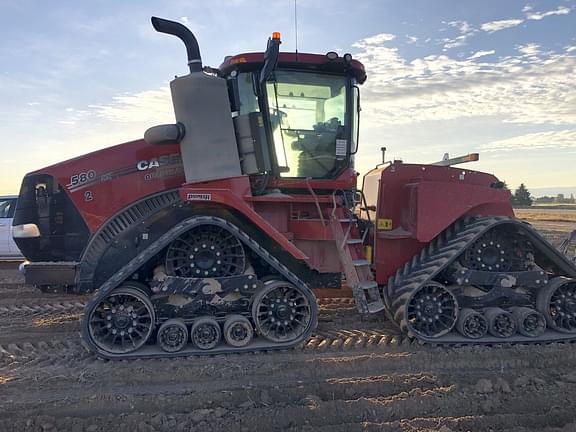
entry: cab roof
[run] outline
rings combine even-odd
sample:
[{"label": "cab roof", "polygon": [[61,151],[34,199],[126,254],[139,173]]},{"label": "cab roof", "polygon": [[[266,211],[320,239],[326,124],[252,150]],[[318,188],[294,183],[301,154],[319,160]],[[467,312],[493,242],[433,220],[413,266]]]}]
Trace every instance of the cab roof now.
[{"label": "cab roof", "polygon": [[[365,83],[366,77],[365,67],[362,63],[354,59],[347,63],[343,57],[339,56],[334,59],[329,59],[326,55],[303,53],[298,53],[280,52],[277,65],[281,68],[308,69],[313,71],[337,73],[344,74],[350,72],[355,77],[359,84]],[[245,53],[225,58],[219,69],[223,75],[229,75],[233,70],[248,71],[257,70],[261,68],[264,62],[264,53]]]}]

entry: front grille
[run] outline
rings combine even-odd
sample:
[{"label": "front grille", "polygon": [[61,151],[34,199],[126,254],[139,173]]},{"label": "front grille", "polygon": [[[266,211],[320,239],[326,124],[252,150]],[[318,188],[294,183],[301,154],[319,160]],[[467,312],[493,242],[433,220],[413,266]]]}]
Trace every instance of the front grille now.
[{"label": "front grille", "polygon": [[52,176],[41,174],[27,175],[23,180],[14,216],[13,225],[32,223],[38,226],[41,236],[37,238],[16,238],[15,242],[26,258],[31,261],[78,261],[87,244],[90,233],[84,221],[62,186],[56,182]]}]

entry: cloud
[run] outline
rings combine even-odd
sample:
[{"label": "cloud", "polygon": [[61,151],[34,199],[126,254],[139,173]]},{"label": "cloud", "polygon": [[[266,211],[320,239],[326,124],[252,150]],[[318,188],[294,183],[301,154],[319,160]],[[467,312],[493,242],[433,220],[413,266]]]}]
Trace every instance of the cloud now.
[{"label": "cloud", "polygon": [[478,30],[472,27],[468,22],[464,21],[453,21],[445,23],[449,26],[458,30],[459,34],[458,36],[451,38],[445,38],[441,40],[444,44],[444,51],[449,49],[458,47],[466,45],[468,39],[475,34]]},{"label": "cloud", "polygon": [[386,42],[394,40],[397,37],[393,34],[382,33],[366,38],[360,40],[352,44],[353,47],[358,48],[365,48],[371,46],[377,46],[382,44]]},{"label": "cloud", "polygon": [[570,13],[571,12],[571,8],[561,6],[557,8],[557,9],[545,12],[541,12],[527,13],[526,17],[530,20],[541,20],[546,17],[556,15],[565,15]]},{"label": "cloud", "polygon": [[496,51],[494,50],[490,50],[486,51],[478,51],[468,58],[468,60],[476,59],[482,57],[489,55],[495,54]]},{"label": "cloud", "polygon": [[[561,6],[554,10],[543,12],[530,12],[534,9],[530,5],[526,5],[522,10],[525,14],[527,20],[541,20],[546,17],[556,15],[565,15],[571,13],[571,8]],[[515,27],[523,23],[524,19],[507,19],[505,20],[499,20],[487,22],[480,26],[481,30],[490,33],[492,33],[506,29]]]},{"label": "cloud", "polygon": [[[525,45],[521,45],[517,47],[518,51],[526,56],[535,56],[539,54],[540,52],[540,46],[534,43],[530,43]],[[565,51],[568,52],[568,50]]]},{"label": "cloud", "polygon": [[456,28],[460,31],[461,34],[466,34],[470,33],[474,31],[473,27],[466,21],[453,21],[446,23],[450,26]]},{"label": "cloud", "polygon": [[418,122],[451,120],[469,118],[496,118],[505,123],[569,125],[576,125],[576,88],[569,78],[576,74],[576,57],[568,49],[558,52],[541,52],[535,43],[517,47],[517,54],[498,58],[492,62],[484,61],[483,57],[493,53],[489,51],[480,51],[465,60],[445,55],[432,55],[406,60],[395,47],[370,45],[360,50],[355,56],[367,67],[368,80],[363,89],[364,118],[383,125],[413,124]]},{"label": "cloud", "polygon": [[112,102],[108,104],[89,106],[99,116],[103,118],[114,122],[127,123],[147,123],[151,125],[174,121],[170,91],[167,85],[158,89],[143,91],[132,94],[125,94],[114,97]]},{"label": "cloud", "polygon": [[528,12],[532,10],[533,10],[533,6],[532,6],[529,4],[527,4],[527,6],[526,4],[522,10],[522,12]]},{"label": "cloud", "polygon": [[507,20],[501,20],[493,21],[485,23],[480,26],[481,29],[486,32],[491,33],[518,26],[525,21],[521,19],[509,19]]},{"label": "cloud", "polygon": [[506,139],[493,141],[481,146],[481,150],[488,152],[495,151],[529,150],[550,149],[576,149],[576,130],[572,129],[532,133]]}]

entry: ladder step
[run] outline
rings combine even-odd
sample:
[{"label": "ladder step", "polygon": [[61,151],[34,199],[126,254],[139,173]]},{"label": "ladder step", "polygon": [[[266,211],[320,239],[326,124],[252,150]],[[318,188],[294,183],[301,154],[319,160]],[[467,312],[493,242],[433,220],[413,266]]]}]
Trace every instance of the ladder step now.
[{"label": "ladder step", "polygon": [[379,291],[377,282],[373,281],[363,281],[353,287],[354,297],[361,313],[375,313],[383,310],[385,306]]},{"label": "ladder step", "polygon": [[358,260],[353,260],[352,262],[355,267],[369,266],[370,264],[371,263],[367,260],[360,259]]},{"label": "ladder step", "polygon": [[378,285],[376,281],[364,281],[359,283],[358,287],[364,290],[374,289],[375,287],[377,290],[378,286]]},{"label": "ladder step", "polygon": [[351,223],[356,222],[356,218],[342,218],[344,219],[340,219],[337,221],[344,223]]},{"label": "ladder step", "polygon": [[349,239],[345,242],[349,245],[361,244],[363,243],[362,239]]},{"label": "ladder step", "polygon": [[367,304],[369,313],[376,313],[381,311],[386,307],[381,299],[380,300]]}]

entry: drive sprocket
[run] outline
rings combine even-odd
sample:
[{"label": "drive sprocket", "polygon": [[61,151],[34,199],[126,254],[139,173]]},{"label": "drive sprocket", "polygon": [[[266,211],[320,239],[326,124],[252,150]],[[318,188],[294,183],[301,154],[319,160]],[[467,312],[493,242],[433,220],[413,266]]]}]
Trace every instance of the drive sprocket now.
[{"label": "drive sprocket", "polygon": [[168,274],[172,276],[195,278],[218,277],[226,277],[239,275],[243,273],[246,267],[246,257],[243,245],[235,235],[224,228],[214,225],[200,225],[186,232],[172,242],[169,246],[166,253],[166,269]]}]

